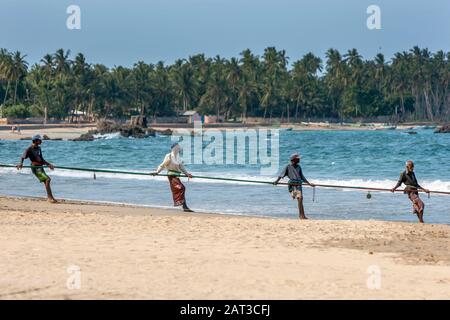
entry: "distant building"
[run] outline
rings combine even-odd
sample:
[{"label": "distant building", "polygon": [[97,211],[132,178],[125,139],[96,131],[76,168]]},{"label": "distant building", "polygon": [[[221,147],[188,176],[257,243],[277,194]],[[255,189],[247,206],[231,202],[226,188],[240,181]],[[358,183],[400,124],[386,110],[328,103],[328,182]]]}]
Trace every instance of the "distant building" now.
[{"label": "distant building", "polygon": [[217,116],[211,115],[207,116],[205,116],[204,119],[204,123],[207,124],[213,124],[219,122]]},{"label": "distant building", "polygon": [[182,116],[187,117],[188,123],[194,123],[194,121],[202,121],[202,117],[197,111],[193,110],[190,110],[183,113]]}]

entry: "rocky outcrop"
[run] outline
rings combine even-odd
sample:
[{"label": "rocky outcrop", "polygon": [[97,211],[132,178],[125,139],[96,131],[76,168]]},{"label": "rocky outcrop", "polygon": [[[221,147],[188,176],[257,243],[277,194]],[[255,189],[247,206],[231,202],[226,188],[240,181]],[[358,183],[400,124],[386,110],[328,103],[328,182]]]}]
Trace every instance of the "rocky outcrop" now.
[{"label": "rocky outcrop", "polygon": [[[60,138],[51,138],[47,135],[45,133],[42,137],[43,142],[44,141],[50,141],[48,140],[56,141],[60,141],[64,139]],[[30,140],[31,142],[32,137],[24,137],[20,138],[20,140]]]},{"label": "rocky outcrop", "polygon": [[[148,137],[155,136],[157,131],[151,128],[146,128],[138,125],[132,124],[121,124],[117,122],[110,120],[104,120],[97,122],[97,130],[91,130],[87,133],[82,135],[78,138],[71,140],[74,141],[91,141],[95,140],[95,135],[104,135],[119,132],[122,137],[144,138]],[[166,135],[171,135],[172,131],[169,129],[160,132],[161,134]]]},{"label": "rocky outcrop", "polygon": [[444,125],[436,130],[435,133],[450,133],[450,124],[445,124],[447,125]]},{"label": "rocky outcrop", "polygon": [[126,137],[140,138],[144,138],[152,136],[155,136],[155,130],[150,128],[144,128],[139,126],[133,125],[129,125],[127,126],[122,126],[119,131],[121,135],[121,136]]},{"label": "rocky outcrop", "polygon": [[157,133],[161,135],[171,136],[173,134],[173,130],[169,129],[164,129],[166,130],[156,130]]},{"label": "rocky outcrop", "polygon": [[96,129],[94,134],[106,134],[118,132],[120,131],[123,125],[119,123],[112,120],[102,120],[97,122]]},{"label": "rocky outcrop", "polygon": [[97,131],[93,134],[98,134],[102,135],[112,133],[120,132],[121,136],[125,137],[144,138],[151,136],[155,136],[155,129],[148,128],[135,124],[121,124],[111,120],[104,120],[97,123]]},{"label": "rocky outcrop", "polygon": [[95,140],[93,133],[91,133],[92,130],[87,133],[83,134],[79,137],[71,140],[72,141],[91,141]]}]

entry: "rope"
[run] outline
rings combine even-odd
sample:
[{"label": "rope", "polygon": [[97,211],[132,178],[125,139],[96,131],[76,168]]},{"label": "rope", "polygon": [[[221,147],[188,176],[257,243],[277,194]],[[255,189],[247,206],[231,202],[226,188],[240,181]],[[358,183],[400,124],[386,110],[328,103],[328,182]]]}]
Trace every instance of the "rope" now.
[{"label": "rope", "polygon": [[[59,169],[68,170],[88,172],[99,173],[128,174],[126,175],[152,175],[148,172],[138,172],[115,170],[102,169],[86,168],[72,167],[62,166],[54,166],[55,169]],[[353,186],[336,185],[322,184],[315,184],[312,186],[305,184],[302,186],[308,186],[313,187],[313,192],[315,191],[315,187],[342,189],[367,190],[376,191],[381,191],[390,192],[392,189],[371,187]],[[204,176],[192,176],[193,178],[224,181],[242,182],[262,184],[267,184],[274,185],[274,183],[268,181],[254,180],[231,178],[218,177]],[[450,192],[440,191],[431,191],[430,189],[430,193],[446,195],[450,195]],[[13,168],[17,165],[4,164],[0,164],[0,167]],[[289,183],[279,182],[278,185],[300,185],[297,183]],[[25,168],[38,168],[40,167],[44,168],[47,166],[22,166]],[[404,189],[398,189],[394,192],[404,192]],[[161,174],[161,173],[157,176],[170,176],[167,174]],[[188,176],[182,175],[178,175],[181,177],[186,177]],[[419,190],[417,192],[423,192],[425,191]]]}]

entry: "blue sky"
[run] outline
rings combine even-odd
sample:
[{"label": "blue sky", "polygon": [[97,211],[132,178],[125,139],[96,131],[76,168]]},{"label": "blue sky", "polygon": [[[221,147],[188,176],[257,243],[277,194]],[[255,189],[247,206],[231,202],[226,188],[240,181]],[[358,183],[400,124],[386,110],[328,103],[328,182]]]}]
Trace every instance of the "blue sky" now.
[{"label": "blue sky", "polygon": [[[209,56],[220,55],[226,57],[237,56],[243,49],[248,48],[260,55],[266,46],[273,46],[286,50],[291,62],[310,51],[322,57],[328,48],[332,47],[344,51],[355,46],[367,59],[382,51],[389,58],[394,52],[407,50],[416,45],[427,47],[432,51],[441,50],[450,51],[450,0],[442,0],[276,0],[87,0],[0,0],[0,47],[24,52],[31,63],[39,61],[43,55],[59,48],[71,49],[72,54],[83,51],[89,62],[102,63],[108,66],[121,65],[130,66],[138,60],[155,63],[160,60],[171,63],[176,59],[202,52]],[[67,30],[66,25],[66,8],[73,3],[81,8],[81,30]],[[380,6],[382,30],[370,30],[366,28],[367,7],[372,4]]]}]

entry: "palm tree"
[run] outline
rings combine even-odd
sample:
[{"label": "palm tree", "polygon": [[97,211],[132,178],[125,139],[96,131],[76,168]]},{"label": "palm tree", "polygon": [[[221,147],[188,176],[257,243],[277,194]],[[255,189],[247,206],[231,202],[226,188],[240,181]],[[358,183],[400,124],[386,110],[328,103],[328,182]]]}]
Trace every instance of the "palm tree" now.
[{"label": "palm tree", "polygon": [[206,84],[208,81],[211,74],[211,70],[212,58],[206,58],[204,54],[198,54],[189,57],[188,63],[194,71],[194,76],[197,82],[197,96],[201,96],[204,93]]},{"label": "palm tree", "polygon": [[133,69],[131,73],[131,85],[133,93],[135,104],[140,111],[139,112],[141,116],[146,116],[146,106],[150,105],[151,97],[151,88],[150,77],[153,70],[153,65],[149,65],[142,61],[138,61],[140,62],[135,63]]},{"label": "palm tree", "polygon": [[56,74],[60,75],[68,73],[70,70],[71,65],[71,61],[69,59],[70,54],[70,50],[65,51],[64,53],[64,49],[58,49],[54,55],[53,57],[54,61]]},{"label": "palm tree", "polygon": [[260,73],[260,67],[261,69],[259,57],[254,55],[249,48],[240,53],[241,57],[240,62],[243,73],[247,75],[250,81],[257,82],[258,78],[258,74]]},{"label": "palm tree", "polygon": [[15,106],[16,102],[18,85],[20,80],[27,74],[28,64],[25,60],[26,55],[22,55],[19,51],[17,51],[13,53],[12,58],[12,69],[11,73],[12,77],[11,79],[15,82],[15,87],[13,103]]},{"label": "palm tree", "polygon": [[432,69],[428,72],[431,72],[431,88],[430,92],[433,99],[433,104],[436,109],[436,115],[440,117],[446,116],[445,115],[446,98],[448,97],[450,78],[450,70],[449,60],[446,56],[445,52],[441,50],[434,54],[431,62],[429,66]]},{"label": "palm tree", "polygon": [[381,53],[365,61],[356,49],[348,50],[343,57],[335,48],[327,50],[325,69],[322,75],[322,60],[309,52],[288,68],[288,57],[284,50],[268,47],[260,57],[248,49],[241,52],[238,58],[207,57],[203,54],[194,54],[187,59],[180,59],[169,65],[160,62],[156,65],[141,61],[137,62],[132,69],[120,66],[109,69],[102,65],[90,65],[83,54],[78,54],[72,62],[69,56],[70,52],[60,48],[52,55],[46,54],[38,65],[33,65],[29,71],[25,56],[18,52],[12,53],[0,48],[0,93],[3,105],[22,103],[27,107],[33,105],[43,109],[45,124],[49,116],[65,118],[76,110],[87,110],[88,115],[121,118],[136,114],[169,115],[176,111],[199,108],[206,113],[214,113],[227,119],[240,116],[245,123],[247,116],[282,117],[287,114],[288,120],[293,110],[298,118],[307,116],[338,117],[342,119],[346,116],[390,116],[395,113],[397,120],[450,120],[450,53],[442,51],[433,53],[426,49],[415,47],[408,51],[396,53],[390,62]]},{"label": "palm tree", "polygon": [[164,63],[160,61],[156,66],[156,68],[153,74],[151,80],[154,98],[154,106],[153,117],[155,120],[159,112],[170,113],[170,102],[172,95],[172,86],[170,81],[168,68],[164,66]]},{"label": "palm tree", "polygon": [[222,73],[222,69],[220,65],[215,65],[207,85],[205,94],[201,98],[199,103],[203,106],[211,106],[215,107],[217,119],[220,119],[221,112],[224,108],[227,101],[227,85],[226,80]]},{"label": "palm tree", "polygon": [[[65,51],[62,49],[58,49],[53,56],[54,70],[54,76],[53,80],[54,90],[54,101],[56,108],[58,111],[58,117],[63,118],[73,114],[74,109],[73,106],[74,97],[74,93],[72,89],[72,78],[71,70],[72,62],[69,58],[70,50]],[[72,117],[68,118],[71,122]]]},{"label": "palm tree", "polygon": [[[320,58],[311,53],[307,53],[301,60],[297,61],[293,64],[293,69],[291,72],[291,76],[290,81],[293,85],[289,87],[289,93],[288,93],[295,105],[295,119],[298,120],[299,110],[300,106],[304,107],[306,111],[315,111],[315,103],[313,108],[312,100],[316,101],[317,86],[318,86],[317,72],[322,70],[322,62]],[[308,106],[310,110],[307,110]]]},{"label": "palm tree", "polygon": [[329,49],[326,53],[326,70],[325,83],[327,87],[329,96],[331,100],[333,112],[342,118],[342,108],[341,104],[342,96],[344,90],[347,85],[347,74],[346,66],[339,51],[334,49]]},{"label": "palm tree", "polygon": [[381,91],[384,84],[384,80],[386,72],[386,64],[384,55],[380,53],[378,53],[375,58],[375,80],[377,81],[378,85],[378,90]]},{"label": "palm tree", "polygon": [[187,111],[191,107],[191,103],[197,98],[198,94],[197,90],[198,84],[196,77],[195,79],[194,71],[190,65],[179,61],[177,66],[177,63],[172,67],[171,72],[171,76],[176,95],[181,99],[182,103],[182,110]]},{"label": "palm tree", "polygon": [[46,125],[48,120],[48,109],[50,105],[50,101],[49,96],[51,89],[54,73],[54,61],[52,55],[48,54],[46,54],[41,61],[46,84],[45,87],[45,99],[46,103],[44,105],[44,125]]},{"label": "palm tree", "polygon": [[421,92],[423,84],[423,59],[421,50],[417,45],[410,50],[410,55],[408,55],[409,60],[411,64],[410,63],[412,81],[412,85],[411,87],[412,93],[415,98],[415,109],[416,115],[421,118],[425,117],[425,113],[422,108],[421,97]]},{"label": "palm tree", "polygon": [[5,92],[5,94],[2,105],[6,105],[9,90],[11,81],[13,80],[13,74],[14,64],[12,56],[6,49],[1,49],[0,54],[0,80],[4,80],[7,81],[7,86]]},{"label": "palm tree", "polygon": [[344,55],[344,60],[346,63],[348,67],[349,72],[348,73],[348,77],[349,75],[348,81],[351,85],[356,86],[360,86],[363,70],[363,65],[362,56],[358,53],[357,49],[350,49],[352,50],[348,50],[347,54]]},{"label": "palm tree", "polygon": [[116,67],[111,70],[102,65],[94,65],[93,72],[94,76],[97,80],[94,88],[97,93],[96,98],[96,109],[95,111],[98,117],[106,118],[111,117],[122,117],[123,115],[128,113],[127,107],[129,106],[128,103],[131,99],[130,91],[127,85],[128,84],[131,71],[129,69],[122,67]]},{"label": "palm tree", "polygon": [[269,47],[265,49],[263,57],[263,73],[264,75],[261,99],[260,103],[264,108],[264,113],[263,117],[265,118],[269,107],[270,109],[270,117],[271,117],[275,107],[279,106],[279,102],[284,99],[281,95],[282,84],[287,78],[287,72],[286,68],[288,59],[285,55],[285,50],[278,52],[275,47]]},{"label": "palm tree", "polygon": [[88,102],[93,98],[89,96],[92,84],[92,72],[91,67],[86,61],[85,56],[80,52],[75,58],[72,64],[71,75],[72,80],[73,78],[74,101],[74,105],[72,110],[72,114],[77,110],[86,112]]},{"label": "palm tree", "polygon": [[227,86],[229,89],[229,104],[228,109],[226,113],[227,120],[230,116],[232,111],[239,112],[239,101],[238,97],[239,93],[239,86],[241,79],[242,75],[242,71],[240,67],[238,59],[233,57],[228,61],[226,62],[225,67]]},{"label": "palm tree", "polygon": [[247,118],[248,109],[249,103],[256,93],[257,87],[254,82],[252,82],[245,74],[240,80],[238,86],[238,95],[237,100],[241,109],[242,119],[242,123],[245,123]]},{"label": "palm tree", "polygon": [[243,76],[242,82],[241,91],[239,95],[240,103],[243,108],[243,118],[246,119],[248,113],[252,111],[252,107],[259,107],[260,97],[260,84],[261,86],[260,78],[262,78],[261,72],[262,70],[261,63],[258,56],[253,54],[250,49],[246,49],[240,53],[241,56],[240,63]]},{"label": "palm tree", "polygon": [[37,64],[34,64],[31,68],[27,75],[26,80],[29,85],[31,89],[31,93],[33,97],[33,104],[40,107],[44,113],[44,125],[47,121],[47,107],[49,99],[49,91],[47,87],[47,83],[45,71],[44,67]]}]

